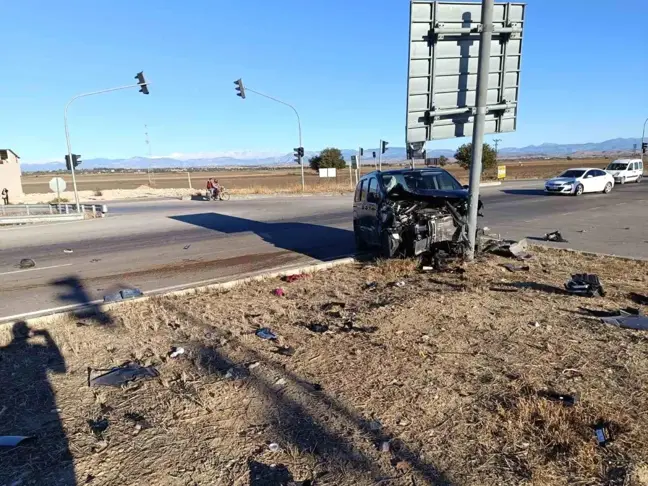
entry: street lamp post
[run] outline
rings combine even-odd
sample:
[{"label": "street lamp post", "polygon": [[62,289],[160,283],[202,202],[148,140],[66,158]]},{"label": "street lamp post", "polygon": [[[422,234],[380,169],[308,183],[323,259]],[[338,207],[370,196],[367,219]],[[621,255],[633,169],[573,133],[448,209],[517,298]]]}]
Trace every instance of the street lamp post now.
[{"label": "street lamp post", "polygon": [[148,89],[147,87],[150,83],[144,81],[143,73],[139,73],[136,77],[140,82],[136,84],[124,86],[76,95],[66,104],[64,112],[64,123],[68,157],[70,164],[76,208],[79,213],[81,212],[79,197],[78,193],[75,173],[75,169],[72,157],[72,152],[68,124],[68,110],[70,105],[76,100],[80,98],[115,91],[137,87],[140,87],[140,91],[148,95]]},{"label": "street lamp post", "polygon": [[[298,125],[299,147],[302,148],[302,131],[300,118],[299,114],[294,106],[284,101],[280,100],[276,98],[252,89],[246,86],[243,86],[242,80],[240,79],[234,82],[238,85],[237,91],[239,91],[238,95],[242,98],[245,98],[245,93],[249,91],[258,95],[289,107],[295,113],[297,120]],[[305,192],[304,165],[302,156],[300,156],[301,176],[302,192]]]}]

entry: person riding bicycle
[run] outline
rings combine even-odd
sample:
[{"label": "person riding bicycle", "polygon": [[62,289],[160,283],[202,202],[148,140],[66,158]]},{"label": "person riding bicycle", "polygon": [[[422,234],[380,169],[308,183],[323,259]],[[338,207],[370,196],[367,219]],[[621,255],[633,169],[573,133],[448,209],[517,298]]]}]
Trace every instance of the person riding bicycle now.
[{"label": "person riding bicycle", "polygon": [[218,180],[214,180],[213,183],[213,191],[214,199],[218,199],[219,198],[222,191],[222,187],[219,182]]},{"label": "person riding bicycle", "polygon": [[209,178],[207,182],[207,188],[208,194],[210,198],[214,198],[215,187],[214,180],[213,178]]}]

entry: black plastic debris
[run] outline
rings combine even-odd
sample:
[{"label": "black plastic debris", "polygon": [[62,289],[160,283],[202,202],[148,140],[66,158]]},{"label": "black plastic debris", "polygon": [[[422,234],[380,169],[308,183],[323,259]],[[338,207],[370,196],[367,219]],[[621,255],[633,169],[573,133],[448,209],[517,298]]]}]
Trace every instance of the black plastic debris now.
[{"label": "black plastic debris", "polygon": [[613,439],[610,429],[610,424],[601,420],[600,420],[593,426],[594,430],[595,436],[599,446],[604,447],[610,443]]},{"label": "black plastic debris", "polygon": [[531,269],[528,265],[517,265],[510,263],[506,263],[501,265],[501,266],[505,268],[511,272],[528,271]]},{"label": "black plastic debris", "polygon": [[90,420],[92,419],[87,420],[88,425],[93,433],[97,438],[101,439],[105,431],[109,426],[109,421],[105,418],[101,417],[96,420]]},{"label": "black plastic debris", "polygon": [[643,314],[640,309],[628,307],[622,309],[614,310],[602,310],[579,307],[581,313],[600,318],[607,317],[639,316]]},{"label": "black plastic debris", "polygon": [[564,239],[564,238],[560,232],[561,231],[553,231],[555,232],[547,233],[544,237],[545,241],[556,242],[564,243],[568,243],[568,240]]},{"label": "black plastic debris", "polygon": [[567,407],[571,407],[575,405],[579,400],[579,396],[576,394],[564,394],[549,390],[545,391],[540,391],[538,394],[539,397],[546,399],[550,401],[557,402]]},{"label": "black plastic debris", "polygon": [[631,292],[629,295],[630,299],[635,303],[641,305],[648,305],[648,296],[646,295],[639,294],[635,292]]},{"label": "black plastic debris", "polygon": [[565,285],[565,289],[572,294],[589,297],[592,297],[596,294],[598,294],[603,297],[605,294],[603,287],[597,275],[593,274],[575,274]]},{"label": "black plastic debris", "polygon": [[184,245],[183,249],[186,250],[190,248],[191,246],[190,244],[185,246]]},{"label": "black plastic debris", "polygon": [[311,323],[306,327],[311,331],[317,333],[323,333],[329,330],[328,326],[324,324],[315,323]]},{"label": "black plastic debris", "polygon": [[234,381],[235,380],[242,380],[247,378],[250,376],[250,372],[248,368],[243,366],[236,366],[229,368],[223,376],[225,379]]},{"label": "black plastic debris", "polygon": [[271,331],[272,330],[266,327],[265,327],[257,330],[255,333],[259,338],[266,340],[275,340],[279,337],[276,334]]},{"label": "black plastic debris", "polygon": [[19,263],[19,267],[22,269],[26,269],[35,267],[35,261],[31,259],[21,259]]},{"label": "black plastic debris", "polygon": [[295,355],[295,349],[289,346],[280,346],[275,349],[274,352],[281,355],[290,357]]},{"label": "black plastic debris", "polygon": [[106,294],[104,297],[104,302],[114,302],[129,299],[140,297],[143,295],[142,290],[135,288],[131,289],[126,289],[110,294]]},{"label": "black plastic debris", "polygon": [[648,330],[648,317],[640,315],[624,315],[626,316],[608,317],[602,317],[601,319],[604,323],[615,325],[622,328],[637,330]]},{"label": "black plastic debris", "polygon": [[[107,372],[93,378],[89,379],[89,386],[113,386],[118,387],[132,381],[158,377],[160,373],[153,367],[144,367],[134,363],[126,363],[124,365],[107,370],[94,370],[97,371],[107,371]],[[93,371],[89,368],[89,372]]]},{"label": "black plastic debris", "polygon": [[0,436],[0,447],[14,447],[18,445],[24,441],[35,438],[28,436]]}]

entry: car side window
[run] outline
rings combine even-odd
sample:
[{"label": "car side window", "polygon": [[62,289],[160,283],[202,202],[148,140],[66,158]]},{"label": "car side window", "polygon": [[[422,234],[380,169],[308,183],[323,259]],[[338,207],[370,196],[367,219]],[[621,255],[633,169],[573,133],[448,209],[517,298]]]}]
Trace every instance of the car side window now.
[{"label": "car side window", "polygon": [[633,163],[631,166],[630,170],[637,170],[638,166],[637,168],[637,163]]},{"label": "car side window", "polygon": [[584,177],[585,179],[594,177],[594,171],[588,171],[585,175]]},{"label": "car side window", "polygon": [[355,196],[355,201],[358,202],[362,201],[363,197],[362,192],[366,183],[365,179],[357,186]]},{"label": "car side window", "polygon": [[598,177],[604,176],[606,175],[604,171],[598,170],[594,171],[593,171],[595,176]]},{"label": "car side window", "polygon": [[375,203],[379,202],[380,199],[377,179],[372,177],[369,181],[368,191],[367,198],[367,202]]}]

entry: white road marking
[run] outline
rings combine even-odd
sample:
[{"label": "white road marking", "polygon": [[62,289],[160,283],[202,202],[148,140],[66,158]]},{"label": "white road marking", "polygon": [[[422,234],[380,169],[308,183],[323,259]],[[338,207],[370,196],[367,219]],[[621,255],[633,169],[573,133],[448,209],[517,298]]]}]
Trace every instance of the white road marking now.
[{"label": "white road marking", "polygon": [[0,277],[2,275],[6,275],[26,272],[56,268],[64,267],[74,265],[71,263],[67,263],[69,264],[64,264],[48,266],[44,267],[38,267],[26,269],[12,271],[0,273]]}]

